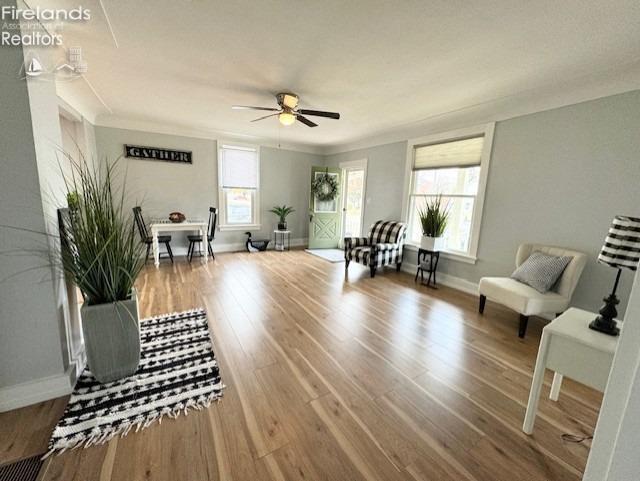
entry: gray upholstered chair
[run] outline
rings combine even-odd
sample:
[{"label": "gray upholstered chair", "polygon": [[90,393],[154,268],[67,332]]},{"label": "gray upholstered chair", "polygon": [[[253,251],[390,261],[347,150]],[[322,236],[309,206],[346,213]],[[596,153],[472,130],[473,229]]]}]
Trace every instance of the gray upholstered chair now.
[{"label": "gray upholstered chair", "polygon": [[368,237],[348,237],[344,238],[345,271],[347,270],[351,261],[354,261],[370,268],[371,277],[375,277],[376,269],[388,265],[395,265],[398,272],[400,270],[403,257],[403,247],[406,235],[406,224],[400,222],[379,220],[371,226]]},{"label": "gray upholstered chair", "polygon": [[516,257],[516,267],[520,266],[532,253],[536,251],[555,256],[571,256],[572,258],[553,288],[544,294],[529,286],[509,277],[482,277],[479,284],[479,313],[484,313],[485,303],[487,298],[512,309],[520,314],[519,335],[520,339],[525,336],[529,316],[534,315],[554,314],[558,315],[568,308],[574,291],[587,261],[587,257],[584,253],[559,247],[536,244],[521,244],[518,249]]}]

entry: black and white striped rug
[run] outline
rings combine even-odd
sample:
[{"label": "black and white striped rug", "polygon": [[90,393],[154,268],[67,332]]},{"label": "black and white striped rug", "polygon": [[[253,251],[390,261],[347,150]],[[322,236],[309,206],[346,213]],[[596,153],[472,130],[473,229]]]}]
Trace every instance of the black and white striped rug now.
[{"label": "black and white striped rug", "polygon": [[221,397],[223,388],[209,333],[206,314],[203,308],[140,320],[142,358],[138,370],[133,376],[102,385],[96,381],[88,368],[83,372],[75,387],[63,416],[54,429],[49,445],[48,455],[81,446],[85,447],[106,442],[116,435],[126,435],[133,427],[137,431],[145,428],[166,415],[173,418],[191,408],[201,409]]}]

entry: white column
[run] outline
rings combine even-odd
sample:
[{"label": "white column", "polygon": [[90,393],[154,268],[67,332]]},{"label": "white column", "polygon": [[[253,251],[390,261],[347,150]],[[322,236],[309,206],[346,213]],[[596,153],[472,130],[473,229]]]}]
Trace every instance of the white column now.
[{"label": "white column", "polygon": [[640,459],[637,448],[640,444],[640,378],[640,315],[640,276],[636,275],[633,287],[627,307],[618,344],[595,431],[583,481],[622,481],[638,479],[640,468]]}]

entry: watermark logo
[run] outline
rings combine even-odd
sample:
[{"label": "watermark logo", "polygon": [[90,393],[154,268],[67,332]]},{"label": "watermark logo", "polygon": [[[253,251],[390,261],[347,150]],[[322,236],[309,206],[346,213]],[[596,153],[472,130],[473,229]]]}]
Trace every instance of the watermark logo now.
[{"label": "watermark logo", "polygon": [[78,22],[90,20],[91,15],[90,10],[81,6],[69,9],[33,8],[18,8],[14,6],[3,5],[0,9],[0,18],[2,22],[2,30],[0,34],[0,46],[9,46],[55,47],[63,45],[63,41],[61,33],[63,22]]},{"label": "watermark logo", "polygon": [[83,60],[81,47],[74,46],[68,49],[66,58],[50,66],[45,63],[36,52],[30,51],[25,53],[25,60],[20,72],[20,77],[24,79],[36,78],[49,80],[62,81],[74,80],[81,77],[88,69],[87,62]]}]

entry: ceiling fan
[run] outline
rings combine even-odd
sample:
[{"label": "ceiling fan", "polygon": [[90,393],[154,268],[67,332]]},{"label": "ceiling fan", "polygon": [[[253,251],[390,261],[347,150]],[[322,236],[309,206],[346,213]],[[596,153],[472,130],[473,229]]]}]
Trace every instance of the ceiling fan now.
[{"label": "ceiling fan", "polygon": [[284,92],[276,94],[276,98],[279,108],[234,105],[232,108],[242,110],[258,110],[276,112],[253,120],[251,122],[259,121],[270,117],[277,116],[280,123],[286,126],[293,124],[296,120],[310,127],[315,127],[318,125],[304,115],[323,117],[334,119],[340,119],[340,113],[305,109],[298,109],[299,96],[292,93]]}]

